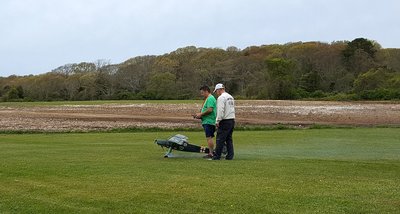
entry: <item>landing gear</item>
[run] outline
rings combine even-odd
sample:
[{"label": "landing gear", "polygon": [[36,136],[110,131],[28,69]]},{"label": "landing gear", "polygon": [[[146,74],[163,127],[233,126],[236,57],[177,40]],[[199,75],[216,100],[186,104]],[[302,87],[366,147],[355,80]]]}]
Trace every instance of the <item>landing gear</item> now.
[{"label": "landing gear", "polygon": [[167,151],[165,155],[164,154],[164,158],[167,158],[172,157],[172,147],[170,147]]}]

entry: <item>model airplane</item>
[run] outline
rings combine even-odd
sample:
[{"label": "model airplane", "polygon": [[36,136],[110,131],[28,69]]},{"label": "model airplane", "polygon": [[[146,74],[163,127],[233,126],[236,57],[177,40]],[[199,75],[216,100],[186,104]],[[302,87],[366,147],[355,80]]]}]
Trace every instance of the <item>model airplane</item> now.
[{"label": "model airplane", "polygon": [[[188,141],[188,137],[185,136],[180,134],[177,134],[166,140],[159,139],[155,140],[155,143],[163,148],[168,148],[168,149],[164,156],[166,158],[171,157],[172,153],[172,150],[182,151],[186,152],[203,153],[209,153],[209,149],[207,147],[194,145],[189,143]],[[225,152],[226,154],[226,148],[224,148]]]}]

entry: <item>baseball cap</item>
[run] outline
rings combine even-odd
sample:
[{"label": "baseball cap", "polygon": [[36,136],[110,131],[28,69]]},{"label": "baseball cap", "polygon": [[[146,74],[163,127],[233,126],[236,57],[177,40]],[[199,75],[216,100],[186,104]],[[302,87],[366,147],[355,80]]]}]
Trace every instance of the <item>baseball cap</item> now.
[{"label": "baseball cap", "polygon": [[217,91],[215,90],[222,89],[224,88],[224,86],[222,83],[218,83],[215,87],[214,91],[212,92],[214,93]]}]

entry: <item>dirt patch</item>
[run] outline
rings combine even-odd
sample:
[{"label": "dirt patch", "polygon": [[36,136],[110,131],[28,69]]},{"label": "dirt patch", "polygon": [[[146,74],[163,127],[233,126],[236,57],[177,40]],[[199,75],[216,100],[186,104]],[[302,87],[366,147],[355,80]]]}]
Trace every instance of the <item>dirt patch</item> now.
[{"label": "dirt patch", "polygon": [[[0,130],[25,130],[48,131],[73,131],[106,130],[117,128],[148,127],[171,128],[181,128],[200,127],[199,121],[192,118],[191,114],[198,111],[201,107],[201,101],[197,104],[163,104],[149,103],[124,105],[118,104],[88,105],[73,105],[30,107],[0,107]],[[400,125],[400,103],[366,102],[343,102],[297,101],[236,101],[236,107],[237,125],[269,125],[273,124],[308,125],[313,124],[370,126],[375,125]]]}]

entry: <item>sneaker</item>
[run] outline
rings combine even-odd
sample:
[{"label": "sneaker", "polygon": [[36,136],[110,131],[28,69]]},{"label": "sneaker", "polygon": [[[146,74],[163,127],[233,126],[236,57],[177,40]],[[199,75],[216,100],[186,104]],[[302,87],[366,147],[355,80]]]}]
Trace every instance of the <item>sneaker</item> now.
[{"label": "sneaker", "polygon": [[212,159],[213,160],[219,160],[221,159],[214,156]]},{"label": "sneaker", "polygon": [[213,155],[209,154],[208,154],[204,156],[203,157],[203,158],[208,159],[213,158]]}]

